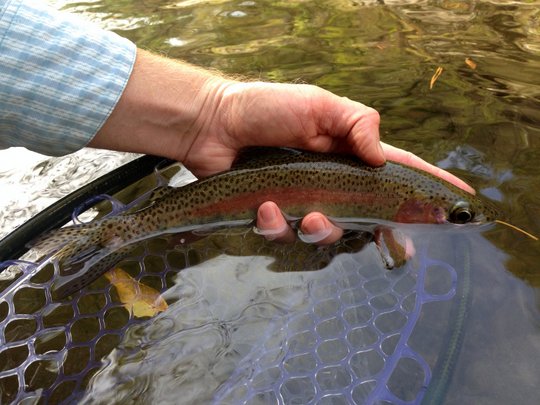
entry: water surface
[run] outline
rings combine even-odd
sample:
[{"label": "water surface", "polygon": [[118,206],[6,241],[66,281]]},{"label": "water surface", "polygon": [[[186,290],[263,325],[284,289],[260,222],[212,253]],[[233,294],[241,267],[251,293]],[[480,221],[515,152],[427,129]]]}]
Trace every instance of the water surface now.
[{"label": "water surface", "polygon": [[[229,73],[255,79],[312,83],[376,108],[381,114],[381,134],[385,141],[409,150],[469,181],[483,195],[499,204],[507,221],[540,235],[540,143],[540,1],[452,1],[364,1],[346,0],[318,1],[162,1],[95,1],[83,2],[64,1],[52,3],[67,10],[81,13],[99,24],[135,41],[139,47]],[[117,399],[134,387],[116,376],[129,376],[131,366],[144,381],[140,394],[165,399],[164,393],[183,382],[203,381],[217,388],[254,343],[258,322],[266,322],[283,311],[283,294],[288,304],[302,299],[303,276],[288,275],[271,288],[269,279],[255,276],[266,264],[250,258],[243,262],[212,261],[208,267],[187,271],[175,294],[186,297],[165,316],[172,324],[156,322],[147,330],[135,330],[123,341],[119,359],[109,358],[112,366],[103,370],[94,384],[97,393],[105,394],[106,382],[124,382]],[[445,403],[535,403],[540,381],[537,359],[540,353],[539,275],[540,245],[507,228],[495,227],[483,237],[470,238],[474,268],[472,273],[473,293],[464,343]],[[9,197],[1,196],[0,234],[6,233],[56,199],[90,179],[133,157],[105,152],[84,151],[66,158],[48,159],[28,156],[26,163],[16,166],[1,165],[0,182],[3,191],[9,187]],[[224,326],[245,327],[245,331],[223,341]],[[200,385],[193,384],[186,401],[206,397]],[[258,312],[245,323],[240,323],[250,302]],[[14,150],[0,151],[3,161],[20,156]],[[147,362],[146,375],[140,371],[137,361],[147,358],[159,359]],[[176,314],[179,305],[192,318],[181,322]],[[439,66],[444,70],[431,89],[430,80]],[[170,344],[140,345],[140,342],[154,342],[157,336]],[[198,331],[190,336],[183,330],[189,324]],[[180,345],[175,357],[168,351],[174,343]],[[158,374],[160,366],[168,370],[166,377]],[[231,271],[218,272],[225,262]],[[233,294],[243,290],[244,297]],[[212,358],[221,359],[209,365]]]}]

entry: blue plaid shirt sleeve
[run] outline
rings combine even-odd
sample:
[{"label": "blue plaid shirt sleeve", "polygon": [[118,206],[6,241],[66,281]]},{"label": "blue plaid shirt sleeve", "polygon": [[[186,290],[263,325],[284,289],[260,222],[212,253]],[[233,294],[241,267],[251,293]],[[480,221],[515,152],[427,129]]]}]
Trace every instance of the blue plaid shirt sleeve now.
[{"label": "blue plaid shirt sleeve", "polygon": [[81,19],[77,16],[59,12],[33,0],[0,0],[0,148],[23,146],[31,150],[48,155],[58,156],[74,152],[87,144],[102,126],[116,105],[127,83],[135,60],[136,48],[134,44],[114,33],[103,30]]}]

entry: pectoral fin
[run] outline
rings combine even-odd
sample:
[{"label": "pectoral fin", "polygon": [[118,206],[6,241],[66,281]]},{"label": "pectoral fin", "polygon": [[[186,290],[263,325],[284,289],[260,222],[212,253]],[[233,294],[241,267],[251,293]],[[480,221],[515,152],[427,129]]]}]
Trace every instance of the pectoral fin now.
[{"label": "pectoral fin", "polygon": [[385,226],[376,226],[374,234],[374,241],[380,253],[386,268],[389,269],[398,268],[404,265],[408,259],[412,257],[414,253],[414,247],[411,240],[402,231]]}]

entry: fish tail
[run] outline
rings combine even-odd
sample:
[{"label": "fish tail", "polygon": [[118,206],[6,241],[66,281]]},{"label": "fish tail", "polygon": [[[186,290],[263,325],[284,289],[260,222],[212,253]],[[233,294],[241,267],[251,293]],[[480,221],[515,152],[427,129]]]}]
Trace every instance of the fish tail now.
[{"label": "fish tail", "polygon": [[[131,253],[134,248],[132,245],[126,245],[114,251],[99,251],[89,260],[81,264],[75,273],[62,275],[56,279],[53,285],[53,297],[61,299],[73,294],[90,284],[115,266],[119,262]],[[75,265],[70,262],[71,270],[75,270]]]},{"label": "fish tail", "polygon": [[51,261],[58,265],[58,273],[53,288],[54,295],[61,298],[71,294],[89,284],[108,270],[111,260],[120,260],[125,254],[125,247],[135,235],[128,218],[124,217],[115,217],[81,225],[62,228],[44,237],[31,248],[43,255],[49,255]]},{"label": "fish tail", "polygon": [[84,229],[84,225],[75,225],[73,226],[69,226],[46,233],[29,243],[27,247],[28,247],[30,251],[40,258],[51,255],[57,256],[70,242],[78,238],[81,233]]}]

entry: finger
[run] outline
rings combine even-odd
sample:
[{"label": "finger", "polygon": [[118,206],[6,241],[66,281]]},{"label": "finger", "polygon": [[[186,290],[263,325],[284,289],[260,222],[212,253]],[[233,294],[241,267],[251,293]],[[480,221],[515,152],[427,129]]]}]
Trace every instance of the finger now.
[{"label": "finger", "polygon": [[269,201],[264,203],[259,207],[257,215],[257,233],[261,234],[268,240],[282,242],[292,242],[295,240],[296,236],[292,228],[288,225],[279,208],[274,202]]},{"label": "finger", "polygon": [[385,156],[380,143],[380,136],[379,131],[380,117],[378,112],[374,109],[344,97],[339,97],[340,102],[334,104],[336,108],[339,107],[334,116],[334,127],[331,131],[339,145],[344,145],[340,136],[346,136],[346,143],[350,149],[348,151],[356,155],[369,165],[379,166],[385,163]]},{"label": "finger", "polygon": [[301,224],[300,229],[303,234],[302,240],[320,245],[325,245],[334,243],[340,239],[343,235],[343,230],[330,222],[327,217],[322,214],[317,212],[313,212],[305,216]]},{"label": "finger", "polygon": [[353,118],[355,122],[348,136],[348,140],[352,148],[352,152],[368,164],[372,166],[381,166],[385,161],[385,155],[381,145],[379,130],[380,117],[377,111],[371,108],[362,105],[363,109],[357,113],[356,117]]},{"label": "finger", "polygon": [[425,171],[445,180],[466,191],[472,194],[476,193],[474,189],[462,180],[448,172],[431,164],[428,163],[419,157],[410,152],[398,148],[388,144],[382,143],[382,145],[386,158],[393,161]]},{"label": "finger", "polygon": [[416,253],[416,249],[413,240],[408,236],[406,236],[405,245],[405,254],[406,260],[408,260],[412,258]]}]

